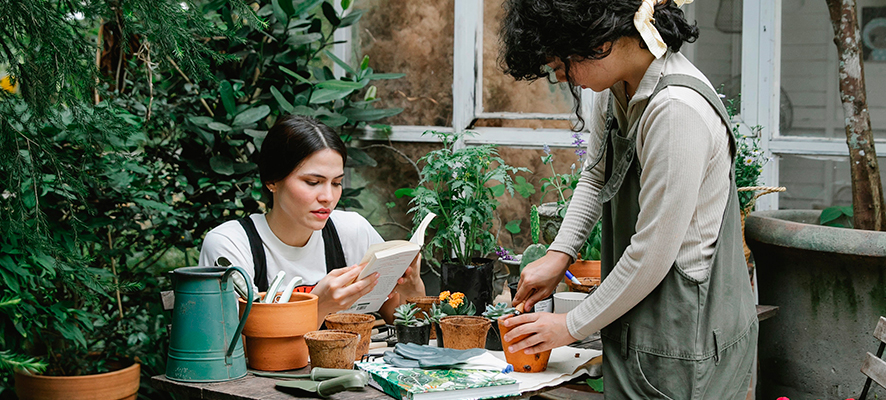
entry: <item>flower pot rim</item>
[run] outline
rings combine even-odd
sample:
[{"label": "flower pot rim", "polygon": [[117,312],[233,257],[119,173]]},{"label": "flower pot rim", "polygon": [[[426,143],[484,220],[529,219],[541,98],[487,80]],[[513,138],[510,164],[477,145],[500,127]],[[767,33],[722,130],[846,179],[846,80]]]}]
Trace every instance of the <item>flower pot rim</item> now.
[{"label": "flower pot rim", "polygon": [[[347,341],[355,341],[360,339],[360,335],[353,332],[342,330],[327,329],[327,330],[312,331],[305,334],[304,336],[305,340],[319,341],[323,342],[340,341],[344,340]],[[334,333],[337,337],[332,338],[324,337],[322,336],[328,336]]]},{"label": "flower pot rim", "polygon": [[[406,299],[407,304],[408,303],[419,304],[420,299],[421,300],[429,300],[433,303],[439,304],[441,301],[438,296],[414,296],[416,297],[411,297]],[[412,301],[415,300],[417,301]]]},{"label": "flower pot rim", "polygon": [[[252,305],[254,307],[284,307],[301,306],[308,302],[314,301],[318,301],[318,296],[311,293],[293,292],[288,303],[263,303],[255,300]],[[264,297],[268,292],[259,292],[257,298],[260,299]],[[238,296],[238,302],[245,304],[246,300]]]},{"label": "flower pot rim", "polygon": [[[333,323],[342,324],[361,324],[371,322],[373,322],[377,319],[373,316],[368,314],[356,313],[334,313],[326,315],[325,320]],[[343,318],[356,318],[362,320],[352,321],[344,321],[340,320],[336,321],[336,319]]]},{"label": "flower pot rim", "polygon": [[745,234],[752,251],[760,243],[782,247],[827,253],[845,254],[872,257],[886,257],[886,232],[824,226],[816,224],[822,211],[816,210],[769,210],[767,211],[755,211],[748,215],[745,221]]},{"label": "flower pot rim", "polygon": [[28,373],[19,369],[15,369],[15,374],[25,376],[31,378],[62,381],[71,381],[107,378],[118,375],[125,375],[131,373],[133,369],[140,369],[140,362],[134,361],[130,366],[114,371],[95,374],[71,376],[49,376],[38,374],[36,375]]},{"label": "flower pot rim", "polygon": [[[470,325],[480,325],[484,323],[491,323],[491,320],[485,317],[479,316],[455,315],[450,316],[446,316],[441,319],[441,323],[445,321],[449,324],[454,325],[463,325],[461,326]],[[477,321],[477,323],[457,323],[452,321]]]}]

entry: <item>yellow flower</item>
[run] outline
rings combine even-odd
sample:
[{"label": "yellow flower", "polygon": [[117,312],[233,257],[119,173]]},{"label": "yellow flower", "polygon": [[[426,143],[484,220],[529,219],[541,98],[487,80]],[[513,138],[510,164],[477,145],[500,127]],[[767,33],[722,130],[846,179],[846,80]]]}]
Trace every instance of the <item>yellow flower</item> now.
[{"label": "yellow flower", "polygon": [[463,299],[454,297],[449,300],[449,304],[452,308],[456,308],[463,304]]},{"label": "yellow flower", "polygon": [[446,300],[450,295],[450,293],[449,291],[445,291],[440,293],[439,298],[442,301]]},{"label": "yellow flower", "polygon": [[0,78],[0,89],[4,90],[10,93],[15,94],[18,88],[17,80],[14,85],[11,76],[7,75]]},{"label": "yellow flower", "polygon": [[455,299],[462,299],[466,296],[462,293],[460,292],[456,292],[452,294],[451,297]]}]

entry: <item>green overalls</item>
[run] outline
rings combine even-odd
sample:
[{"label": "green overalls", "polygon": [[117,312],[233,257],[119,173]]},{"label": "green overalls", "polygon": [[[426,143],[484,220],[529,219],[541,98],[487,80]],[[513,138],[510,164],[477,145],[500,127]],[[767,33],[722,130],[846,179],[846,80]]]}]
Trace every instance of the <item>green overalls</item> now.
[{"label": "green overalls", "polygon": [[[645,298],[631,310],[602,330],[604,391],[606,399],[745,399],[748,390],[756,349],[758,324],[741,243],[740,221],[733,160],[730,192],[716,244],[709,276],[702,280],[691,278],[675,263],[661,283]],[[606,138],[602,141],[606,148],[606,182],[600,193],[600,200],[603,204],[602,267],[603,280],[612,271],[634,235],[639,212],[640,174],[641,168],[636,156],[636,137],[639,123],[635,120],[625,137],[613,115],[610,101],[606,124]],[[730,123],[724,106],[714,91],[701,81],[691,76],[674,74],[663,77],[649,97],[649,101],[668,85],[685,86],[698,92],[717,110],[727,127]],[[731,155],[735,155],[735,142],[728,129],[724,134],[729,135]]]}]

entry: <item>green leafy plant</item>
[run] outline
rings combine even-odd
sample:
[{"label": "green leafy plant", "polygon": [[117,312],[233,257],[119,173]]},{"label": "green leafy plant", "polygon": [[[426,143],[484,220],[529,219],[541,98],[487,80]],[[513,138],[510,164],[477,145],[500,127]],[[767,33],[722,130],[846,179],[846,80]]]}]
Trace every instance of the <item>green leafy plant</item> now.
[{"label": "green leafy plant", "polygon": [[827,226],[849,228],[853,227],[853,206],[832,206],[821,211],[819,224]]},{"label": "green leafy plant", "polygon": [[507,315],[512,315],[517,313],[516,309],[515,309],[505,303],[501,302],[494,305],[486,305],[486,309],[481,315],[493,321],[496,321],[500,318]]},{"label": "green leafy plant", "polygon": [[[768,159],[764,157],[760,145],[759,131],[763,128],[759,126],[751,127],[751,135],[746,136],[741,133],[739,123],[733,123],[732,132],[736,145],[735,165],[736,183],[737,188],[758,186],[759,177]],[[751,191],[738,191],[740,209],[744,212],[749,212],[753,209],[755,201],[754,197],[755,193]],[[738,98],[731,98],[724,102],[729,117],[733,118],[737,112],[736,107]]]},{"label": "green leafy plant", "polygon": [[443,313],[442,305],[438,304],[439,303],[435,303],[431,305],[430,312],[427,316],[429,321],[435,323],[439,324],[439,323],[442,318],[448,316],[444,311]]},{"label": "green leafy plant", "polygon": [[601,260],[601,245],[602,221],[598,220],[587,238],[583,243],[578,255],[578,259],[583,260]]},{"label": "green leafy plant", "polygon": [[521,273],[525,266],[543,257],[546,253],[548,246],[539,243],[540,229],[538,210],[536,205],[532,205],[530,209],[530,233],[533,244],[529,245],[524,251],[521,259],[520,268]]},{"label": "green leafy plant", "polygon": [[430,322],[426,313],[422,312],[426,319],[417,318],[416,316],[420,310],[415,304],[407,303],[399,306],[395,309],[394,316],[394,324],[413,327],[418,327],[426,325]]},{"label": "green leafy plant", "polygon": [[439,296],[441,303],[441,309],[447,316],[460,315],[466,315],[471,316],[476,315],[477,310],[473,303],[469,301],[465,301],[464,294],[460,292],[451,293],[448,291],[444,291]]},{"label": "green leafy plant", "polygon": [[411,201],[414,222],[418,224],[429,211],[438,215],[430,225],[436,231],[427,246],[428,252],[441,251],[443,259],[450,260],[452,251],[454,258],[465,264],[470,264],[473,257],[482,257],[495,249],[495,238],[489,229],[494,218],[494,212],[499,203],[496,199],[506,193],[513,196],[514,192],[513,175],[519,172],[529,172],[527,168],[509,166],[499,155],[495,145],[484,145],[457,147],[464,134],[428,131],[424,133],[434,135],[443,142],[443,148],[431,151],[419,160],[425,164],[421,171],[419,185],[415,188],[400,189],[395,193],[399,197],[406,195],[414,197]]}]

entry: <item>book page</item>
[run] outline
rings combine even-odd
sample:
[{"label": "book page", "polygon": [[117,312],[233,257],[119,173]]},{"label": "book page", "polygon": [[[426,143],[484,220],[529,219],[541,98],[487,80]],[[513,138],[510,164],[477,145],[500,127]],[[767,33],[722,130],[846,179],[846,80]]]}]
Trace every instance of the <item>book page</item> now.
[{"label": "book page", "polygon": [[418,245],[406,241],[401,244],[372,254],[368,263],[361,273],[358,280],[376,272],[380,274],[377,284],[371,292],[362,297],[350,307],[347,311],[365,313],[378,311],[396,285],[398,280],[404,273],[421,249]]}]

